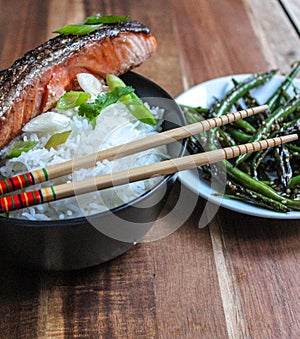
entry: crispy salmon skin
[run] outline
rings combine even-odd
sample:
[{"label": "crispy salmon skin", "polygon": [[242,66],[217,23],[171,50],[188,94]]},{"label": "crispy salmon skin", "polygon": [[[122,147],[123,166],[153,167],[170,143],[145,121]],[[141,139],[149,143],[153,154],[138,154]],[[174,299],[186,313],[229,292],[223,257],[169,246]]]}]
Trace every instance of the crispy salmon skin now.
[{"label": "crispy salmon skin", "polygon": [[28,52],[14,63],[10,68],[0,72],[0,150],[6,145],[17,135],[21,132],[22,128],[29,120],[53,107],[61,95],[67,90],[73,90],[76,86],[76,74],[83,72],[87,72],[102,78],[108,73],[119,75],[141,64],[150,57],[157,47],[157,42],[148,28],[135,21],[128,20],[124,22],[112,25],[105,25],[93,32],[83,36],[71,35],[59,35],[34,49]]}]

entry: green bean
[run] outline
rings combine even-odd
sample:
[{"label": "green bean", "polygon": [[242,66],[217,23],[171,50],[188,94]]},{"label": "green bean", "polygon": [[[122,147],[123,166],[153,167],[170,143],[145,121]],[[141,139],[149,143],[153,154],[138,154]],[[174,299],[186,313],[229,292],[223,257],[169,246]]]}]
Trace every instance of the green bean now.
[{"label": "green bean", "polygon": [[202,120],[198,118],[194,115],[189,112],[188,111],[185,115],[186,119],[189,124],[192,124],[200,121]]},{"label": "green bean", "polygon": [[203,117],[202,117],[198,115],[193,114],[191,111],[186,111],[185,114],[186,119],[189,124],[191,124],[199,122],[204,120]]},{"label": "green bean", "polygon": [[215,109],[214,116],[216,117],[220,116],[229,112],[231,108],[237,100],[241,98],[248,92],[252,89],[259,86],[264,84],[268,81],[275,75],[276,71],[275,70],[265,73],[257,73],[253,75],[241,82],[236,86],[229,90],[222,101],[221,101],[219,106]]},{"label": "green bean", "polygon": [[[246,79],[230,90],[228,91],[223,99],[217,106],[214,111],[213,116],[218,117],[229,112],[234,103],[244,95],[252,89],[260,85],[264,84],[272,78],[276,72],[275,70],[265,73],[257,73]],[[215,129],[209,135],[209,144],[213,144]]]},{"label": "green bean", "polygon": [[239,142],[246,143],[250,140],[251,136],[252,135],[247,134],[242,131],[236,129],[229,126],[228,125],[227,129],[229,133],[235,140]]},{"label": "green bean", "polygon": [[[295,133],[300,130],[300,122],[297,118],[284,124],[277,130],[273,131],[269,136],[269,138],[277,137],[281,135],[285,135]],[[253,174],[254,178],[258,179],[257,172],[258,174],[258,168],[264,159],[265,157],[269,152],[269,150],[265,150],[263,151],[258,151],[253,157],[251,164],[251,173]],[[293,145],[289,144],[284,147],[290,148],[289,149],[292,147],[297,147]],[[241,167],[242,163],[238,165]],[[298,150],[300,153],[300,148]],[[296,148],[295,151],[297,151]]]},{"label": "green bean", "polygon": [[287,134],[294,133],[298,131],[300,131],[300,121],[297,117],[297,119],[295,119],[286,123],[284,123],[280,129],[280,132],[285,132]]},{"label": "green bean", "polygon": [[[256,130],[254,126],[247,120],[249,118],[244,118],[246,119],[237,120],[233,122],[233,126],[234,125],[238,128],[247,133],[253,134]],[[237,111],[245,109],[239,102],[240,101],[236,101],[234,105],[234,110]]]},{"label": "green bean", "polygon": [[294,160],[295,159],[300,159],[300,153],[292,151],[291,154]]},{"label": "green bean", "polygon": [[[267,185],[251,177],[247,174],[239,169],[233,166],[228,160],[223,160],[226,167],[227,173],[236,181],[247,188],[252,190],[265,196],[269,198],[282,203],[287,201],[287,199],[279,195],[277,192]],[[292,201],[287,202],[296,209],[300,210],[300,201],[296,202]],[[216,149],[215,145],[210,145],[212,149]]]},{"label": "green bean", "polygon": [[[271,96],[267,101],[266,104],[270,105],[269,106],[269,110],[272,111],[276,105],[276,103],[282,94],[282,93],[286,93],[287,90],[292,83],[293,79],[295,78],[298,73],[300,69],[300,62],[296,62],[294,67],[290,74],[289,74],[283,82]],[[241,163],[241,161],[242,157],[240,157],[235,160],[237,164]],[[255,167],[255,159],[252,163],[252,168],[254,171]],[[259,153],[256,158],[260,157],[261,152],[257,152]],[[246,156],[242,158],[248,158],[248,156]]]},{"label": "green bean", "polygon": [[226,161],[226,168],[229,175],[239,183],[243,185],[245,187],[249,189],[251,189],[257,192],[265,195],[269,197],[278,201],[282,200],[282,197],[278,195],[276,191],[275,191],[270,187],[264,184],[258,180],[254,179],[236,167],[235,167],[228,161]]},{"label": "green bean", "polygon": [[[232,123],[236,126],[247,133],[251,133],[252,134],[256,132],[256,130],[254,126],[253,127],[249,121],[247,121],[248,118],[245,119],[237,120]],[[245,108],[237,100],[233,106],[235,111],[244,110]],[[258,106],[260,105],[255,105]]]},{"label": "green bean", "polygon": [[277,169],[278,177],[283,186],[285,190],[288,188],[288,184],[293,174],[293,172],[290,163],[290,155],[288,149],[284,147],[284,144],[283,146],[279,146],[274,148],[274,157],[277,164],[276,169]]},{"label": "green bean", "polygon": [[[258,179],[258,170],[260,165],[263,161],[268,153],[269,153],[269,149],[267,149],[262,151],[256,152],[251,163],[251,172],[254,178],[257,179]],[[241,165],[244,163],[245,163],[244,161]]]},{"label": "green bean", "polygon": [[216,133],[218,134],[218,139],[223,147],[230,147],[236,145],[236,143],[234,139],[233,139],[231,135],[230,135],[220,128]]},{"label": "green bean", "polygon": [[229,161],[225,161],[226,169],[228,174],[237,182],[245,187],[263,195],[281,203],[296,210],[300,210],[300,200],[292,200],[287,198],[280,195],[273,189],[267,185],[253,178],[237,168],[232,165]]},{"label": "green bean", "polygon": [[282,97],[285,101],[286,102],[291,100],[291,96],[288,94],[286,90],[282,88],[281,91],[281,99]]},{"label": "green bean", "polygon": [[[283,120],[296,110],[299,107],[300,103],[300,96],[296,96],[290,101],[285,105],[277,109],[266,119],[264,124],[258,129],[256,134],[252,136],[249,142],[254,142],[262,139],[266,139],[271,130],[272,127],[276,120]],[[248,158],[251,154],[250,153],[239,156],[236,160],[236,165],[240,164]]]},{"label": "green bean", "polygon": [[[204,118],[199,114],[194,112],[193,108],[185,106],[183,111],[184,111],[185,116],[188,123],[191,124],[199,122],[204,120]],[[206,132],[204,131],[198,134],[200,138],[205,138],[206,134]]]},{"label": "green bean", "polygon": [[298,186],[300,187],[300,175],[298,175],[296,176],[291,178],[288,184],[288,188],[290,189],[294,189],[297,185]]},{"label": "green bean", "polygon": [[[187,145],[187,149],[190,153],[191,154],[201,153],[205,151],[203,147],[197,138],[193,136],[191,136],[188,141]],[[210,166],[209,164],[201,167],[204,173],[209,176],[211,175]]]},{"label": "green bean", "polygon": [[199,113],[200,115],[204,115],[208,114],[210,110],[209,108],[201,107],[202,106],[194,107],[190,106],[181,104],[182,105],[178,105],[183,109],[184,111],[184,109],[189,110],[193,112]]},{"label": "green bean", "polygon": [[276,108],[277,102],[280,97],[282,93],[281,90],[287,91],[287,90],[290,86],[291,85],[293,80],[296,76],[300,70],[300,61],[299,61],[295,63],[291,72],[277,89],[269,98],[266,102],[266,103],[269,107],[270,111],[272,111]]},{"label": "green bean", "polygon": [[[235,104],[236,107],[237,105],[237,110],[245,109],[251,107],[259,106],[260,105],[256,99],[249,93],[251,92],[247,92],[241,99],[243,99],[245,104],[245,107],[243,107],[241,103],[237,101]],[[232,81],[234,85],[235,86],[236,86],[240,83],[235,79],[233,77]]]},{"label": "green bean", "polygon": [[232,78],[231,81],[232,81],[234,86],[237,86],[239,84],[239,80],[238,82],[235,78]]},{"label": "green bean", "polygon": [[234,122],[234,126],[235,125],[245,132],[248,133],[252,134],[256,132],[256,128],[249,122],[248,121],[243,119],[244,120],[238,120]]},{"label": "green bean", "polygon": [[244,98],[243,98],[247,107],[252,107],[259,106],[259,102],[252,96],[251,96],[249,92],[245,94]]},{"label": "green bean", "polygon": [[[300,182],[300,165],[297,157],[300,156],[300,146],[298,142],[274,148],[255,153],[251,161],[245,161],[248,157],[237,163],[233,160],[223,160],[229,178],[235,185],[243,188],[227,190],[225,196],[244,201],[264,208],[268,208],[278,212],[287,212],[291,210],[300,210],[299,190]],[[219,127],[207,132],[208,138],[204,139],[207,143],[205,147],[211,150],[217,148],[216,141],[219,141],[222,147],[232,146],[237,143],[243,143],[252,142],[267,138],[299,132],[300,122],[300,94],[295,95],[290,101],[291,94],[287,90],[300,68],[300,62],[298,62],[289,75],[267,101],[274,107],[260,117],[251,117],[241,120],[243,128],[237,128],[235,124]],[[202,118],[215,117],[228,113],[233,107],[239,110],[248,108],[249,103],[257,105],[257,101],[250,95],[250,90],[260,85],[260,81],[256,82],[260,75],[256,74],[240,83],[233,79],[234,89],[229,91],[221,101],[215,100],[207,115],[207,109],[200,108]],[[190,121],[199,119],[200,113],[195,112],[189,116]],[[263,83],[271,79],[275,71],[264,73],[264,77],[269,77]],[[207,167],[205,173],[211,175],[209,167]],[[249,124],[251,130],[246,130]],[[238,168],[233,164],[238,164]],[[248,123],[243,125],[244,121]]]},{"label": "green bean", "polygon": [[300,212],[300,200],[295,200],[289,199],[278,194],[274,189],[258,180],[254,179],[242,171],[237,168],[232,166],[229,161],[226,161],[226,167],[227,173],[245,187],[254,191],[283,204]]},{"label": "green bean", "polygon": [[286,146],[291,150],[295,152],[298,152],[300,155],[300,146],[297,146],[289,144],[289,145]]},{"label": "green bean", "polygon": [[[262,207],[278,212],[288,212],[289,208],[283,204],[281,203],[254,191],[243,187],[234,183],[233,185],[229,183],[226,187],[226,192],[225,196],[234,199],[248,202],[255,206]],[[229,190],[229,194],[227,193]]]}]

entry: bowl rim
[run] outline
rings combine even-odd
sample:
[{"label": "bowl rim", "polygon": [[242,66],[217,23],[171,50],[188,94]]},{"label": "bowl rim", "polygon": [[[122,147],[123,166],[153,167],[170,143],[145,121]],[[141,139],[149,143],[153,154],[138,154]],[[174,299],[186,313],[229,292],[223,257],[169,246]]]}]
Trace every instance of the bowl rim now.
[{"label": "bowl rim", "polygon": [[[47,228],[48,227],[69,227],[78,226],[82,225],[86,220],[87,222],[87,217],[94,218],[107,215],[110,213],[118,213],[129,207],[131,207],[136,204],[137,204],[151,195],[155,192],[160,189],[160,187],[168,182],[172,179],[176,179],[179,173],[173,173],[175,174],[166,175],[153,187],[145,192],[141,195],[121,205],[109,210],[90,215],[73,218],[50,220],[32,220],[17,218],[12,218],[4,216],[0,216],[0,223],[2,221],[13,224],[17,226],[28,227],[32,228],[39,227]],[[145,82],[147,85],[158,89],[162,96],[164,98],[172,100],[178,111],[182,126],[187,124],[184,114],[179,105],[171,95],[165,90],[156,83],[144,76],[135,72],[129,71],[119,76],[122,77],[127,75],[132,76]],[[182,157],[186,151],[187,139],[182,139],[182,147],[178,156],[178,157]]]}]

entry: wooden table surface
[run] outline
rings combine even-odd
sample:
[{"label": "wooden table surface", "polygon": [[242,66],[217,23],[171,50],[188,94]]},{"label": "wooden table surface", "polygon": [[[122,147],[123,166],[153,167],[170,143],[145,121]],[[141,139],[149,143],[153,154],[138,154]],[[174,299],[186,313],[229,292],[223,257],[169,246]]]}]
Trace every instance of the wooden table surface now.
[{"label": "wooden table surface", "polygon": [[[140,244],[111,262],[93,268],[72,272],[27,272],[13,267],[7,257],[0,257],[0,338],[216,338],[300,338],[299,263],[299,243],[300,235],[299,220],[279,220],[258,218],[237,213],[221,208],[207,227],[199,229],[198,224],[205,202],[200,197],[195,209],[184,225],[170,235],[158,241]],[[148,61],[136,70],[162,86],[174,97],[190,87],[206,80],[226,75],[269,70],[275,67],[287,72],[292,62],[300,59],[299,17],[300,11],[298,0],[151,0],[98,1],[94,0],[0,0],[0,68],[6,68],[20,55],[52,36],[53,30],[66,24],[80,22],[84,17],[100,12],[104,14],[129,15],[149,26],[158,40],[159,51]],[[170,199],[176,199],[177,183]]]}]

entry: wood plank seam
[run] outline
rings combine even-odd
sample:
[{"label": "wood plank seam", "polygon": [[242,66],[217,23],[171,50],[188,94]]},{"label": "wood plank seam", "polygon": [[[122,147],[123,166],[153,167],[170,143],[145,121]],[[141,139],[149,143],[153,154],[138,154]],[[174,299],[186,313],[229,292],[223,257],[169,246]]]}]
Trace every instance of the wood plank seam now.
[{"label": "wood plank seam", "polygon": [[300,37],[300,23],[299,19],[300,9],[299,2],[298,5],[292,0],[278,0],[280,4],[290,21],[292,26],[293,26],[298,35],[299,39]]},{"label": "wood plank seam", "polygon": [[228,335],[228,339],[243,339],[251,337],[249,331],[246,316],[244,311],[243,304],[236,278],[234,275],[234,269],[229,256],[226,255],[226,250],[224,247],[224,242],[221,228],[217,226],[216,222],[212,222],[209,226],[210,236],[211,238],[216,268],[220,289],[221,296]]}]

